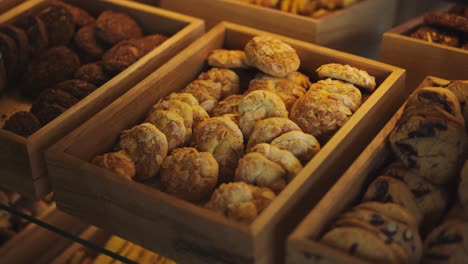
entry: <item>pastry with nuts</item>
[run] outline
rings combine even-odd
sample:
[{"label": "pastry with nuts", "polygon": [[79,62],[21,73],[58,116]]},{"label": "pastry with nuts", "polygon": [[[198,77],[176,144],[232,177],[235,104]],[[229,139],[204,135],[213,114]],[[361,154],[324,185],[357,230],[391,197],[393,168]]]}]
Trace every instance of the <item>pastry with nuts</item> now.
[{"label": "pastry with nuts", "polygon": [[318,152],[320,149],[320,144],[315,137],[309,134],[303,132],[299,130],[294,130],[282,134],[271,141],[271,144],[283,150],[288,150],[300,160],[303,165],[307,164]]},{"label": "pastry with nuts", "polygon": [[96,156],[91,162],[95,165],[108,170],[122,177],[122,178],[131,179],[136,176],[136,171],[135,164],[131,158],[123,151],[119,151],[117,152],[107,153],[102,155]]},{"label": "pastry with nuts", "polygon": [[240,68],[249,68],[246,55],[244,51],[238,50],[215,49],[209,54],[208,59],[208,65],[212,67],[225,68],[233,69]]},{"label": "pastry with nuts", "polygon": [[320,66],[317,70],[318,78],[330,78],[345,81],[362,88],[368,92],[374,92],[376,85],[375,78],[369,74],[365,71],[349,65],[344,65],[336,63],[331,63]]},{"label": "pastry with nuts", "polygon": [[168,144],[168,151],[169,153],[174,149],[183,145],[185,141],[186,137],[186,128],[184,123],[184,119],[178,114],[172,111],[162,110],[155,110],[150,113],[147,117],[144,122],[152,124],[160,130],[166,136]]},{"label": "pastry with nuts", "polygon": [[240,82],[239,77],[234,71],[227,69],[213,68],[208,71],[202,73],[198,76],[198,80],[210,80],[214,82],[221,83],[222,85],[221,90],[221,94],[220,99],[223,99],[231,95],[233,95],[239,92],[239,88]]},{"label": "pastry with nuts", "polygon": [[246,152],[250,152],[251,148],[260,143],[271,143],[271,141],[285,133],[292,131],[301,131],[300,127],[288,118],[282,117],[271,117],[257,122],[250,137],[246,146]]}]

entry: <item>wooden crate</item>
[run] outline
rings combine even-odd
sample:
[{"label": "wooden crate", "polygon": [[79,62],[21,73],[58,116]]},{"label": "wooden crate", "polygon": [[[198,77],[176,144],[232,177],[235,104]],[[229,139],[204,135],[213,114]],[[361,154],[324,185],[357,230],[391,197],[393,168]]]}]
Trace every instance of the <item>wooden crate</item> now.
[{"label": "wooden crate", "polygon": [[[394,128],[403,112],[404,106],[402,106],[375,137],[365,149],[346,171],[336,183],[314,208],[308,214],[288,238],[287,245],[287,263],[368,263],[358,258],[349,255],[339,250],[318,242],[318,239],[323,235],[338,216],[355,205],[361,195],[366,189],[368,184],[377,176],[376,173],[379,170],[388,162],[392,155],[391,151],[387,144],[387,139],[389,135]],[[418,87],[434,86],[434,83],[440,84],[447,84],[446,80],[433,77],[427,77]]]},{"label": "wooden crate", "polygon": [[[110,9],[125,12],[137,20],[147,33],[157,32],[172,35],[169,39],[121,73],[116,76],[54,120],[29,137],[25,138],[0,128],[0,186],[18,192],[31,198],[38,198],[50,192],[44,156],[45,149],[64,136],[74,128],[104,107],[170,59],[204,33],[204,22],[197,19],[137,3],[129,1],[109,0],[98,1],[88,0],[84,1],[76,0],[71,0],[67,2],[83,8],[96,16],[101,10]],[[21,98],[18,94],[18,89],[12,89],[10,93],[4,94],[0,99],[0,113],[3,117],[0,121],[1,128],[6,118],[18,111],[28,111],[32,103]],[[47,0],[31,0],[0,16],[0,24],[8,23],[35,10],[46,4]]]},{"label": "wooden crate", "polygon": [[[326,191],[345,168],[393,114],[409,93],[404,87],[405,72],[401,69],[381,63],[243,26],[227,23],[221,23],[161,68],[58,143],[48,151],[48,165],[58,205],[62,210],[87,220],[91,223],[161,254],[178,262],[187,263],[274,263],[281,262],[286,235],[301,218]],[[110,172],[92,165],[88,162],[96,155],[110,150],[123,130],[139,123],[155,102],[173,92],[179,91],[196,78],[205,65],[206,56],[215,48],[240,49],[255,35],[272,35],[288,43],[296,49],[301,60],[301,71],[313,76],[317,67],[330,62],[347,63],[366,70],[372,75],[376,76],[379,87],[350,119],[328,142],[271,204],[251,225],[244,225],[227,219],[209,210],[181,200],[136,182],[130,182],[116,177]]]},{"label": "wooden crate", "polygon": [[468,50],[446,46],[441,44],[432,43],[407,36],[418,27],[423,24],[424,18],[420,16],[390,30],[383,35],[382,44],[379,56],[380,61],[401,67],[407,70],[407,85],[411,87],[416,87],[428,75],[437,76],[441,78],[456,80],[457,79],[466,79],[468,75]]},{"label": "wooden crate", "polygon": [[23,0],[1,0],[0,3],[0,13],[1,13],[5,12],[14,7],[25,1]]},{"label": "wooden crate", "polygon": [[373,46],[378,46],[382,33],[391,28],[396,14],[397,0],[363,0],[345,9],[334,12],[327,16],[317,19],[305,16],[291,14],[286,12],[245,3],[235,0],[144,0],[159,2],[161,7],[201,18],[206,22],[207,28],[211,28],[221,21],[227,21],[252,27],[312,43],[356,54],[371,56],[377,56],[377,50],[372,50]]},{"label": "wooden crate", "polygon": [[[73,242],[61,235],[31,223],[0,248],[0,263],[25,263],[48,264],[61,252]],[[52,225],[73,235],[77,235],[85,229],[86,225],[77,219],[58,210],[53,205],[39,216],[38,220],[42,221],[48,224]]]}]

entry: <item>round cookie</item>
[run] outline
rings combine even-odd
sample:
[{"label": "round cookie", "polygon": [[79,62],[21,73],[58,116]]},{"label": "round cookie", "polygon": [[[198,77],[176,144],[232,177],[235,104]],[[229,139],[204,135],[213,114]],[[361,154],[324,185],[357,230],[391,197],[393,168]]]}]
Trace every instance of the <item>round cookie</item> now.
[{"label": "round cookie", "polygon": [[98,87],[102,85],[112,78],[112,76],[104,70],[104,68],[102,62],[93,62],[95,63],[91,63],[83,65],[74,73],[74,78],[77,79],[81,80],[86,81],[93,84]]},{"label": "round cookie", "polygon": [[427,237],[424,243],[425,248],[424,252],[423,261],[425,263],[465,263],[468,259],[468,223],[464,221],[450,221],[443,224],[434,229]]},{"label": "round cookie", "polygon": [[301,130],[298,125],[294,123],[294,122],[287,118],[281,117],[272,117],[265,119],[261,120],[256,123],[251,135],[246,146],[246,152],[250,152],[251,148],[260,143],[269,143],[273,140],[279,136],[283,134],[294,130],[299,131]]},{"label": "round cookie", "polygon": [[28,112],[17,112],[9,118],[4,124],[3,129],[7,130],[16,134],[26,137],[30,136],[41,128],[41,124],[39,120],[32,113]]},{"label": "round cookie", "polygon": [[368,92],[373,92],[376,87],[375,77],[371,76],[365,71],[349,65],[345,65],[334,63],[329,64],[325,64],[321,66],[316,70],[319,78],[329,78],[336,79],[348,82],[362,88]]},{"label": "round cookie", "polygon": [[270,117],[288,117],[288,112],[285,105],[279,96],[272,92],[268,91],[260,90],[251,92],[241,99],[238,109],[240,118],[239,122],[239,126],[241,129],[245,139],[249,138],[255,126],[256,122]]},{"label": "round cookie", "polygon": [[223,100],[221,101],[213,108],[212,113],[213,116],[221,116],[227,114],[237,114],[239,113],[238,108],[240,102],[244,95],[239,95],[235,94],[237,95],[232,95],[227,97]]},{"label": "round cookie", "polygon": [[362,96],[360,90],[356,88],[353,84],[347,83],[337,80],[333,80],[329,78],[325,80],[321,80],[311,85],[310,88],[312,88],[324,90],[334,95],[336,98],[341,100],[345,106],[349,108],[353,113],[358,109],[362,102]]},{"label": "round cookie", "polygon": [[407,209],[401,205],[397,203],[388,203],[372,201],[367,202],[363,202],[354,207],[357,209],[363,209],[373,211],[380,214],[412,227],[418,230],[418,224],[417,220],[413,214]]},{"label": "round cookie", "polygon": [[433,43],[437,43],[449,46],[455,47],[459,47],[460,43],[459,37],[455,34],[448,32],[444,32],[436,28],[427,26],[420,26],[415,32],[411,33],[411,37],[420,39]]},{"label": "round cookie", "polygon": [[221,94],[220,99],[222,99],[239,92],[239,88],[240,82],[239,77],[234,71],[227,69],[213,68],[208,71],[201,73],[198,77],[199,80],[210,80],[214,82],[217,82],[222,84],[221,90]]},{"label": "round cookie", "polygon": [[240,158],[244,155],[244,142],[242,133],[237,125],[230,119],[226,117],[212,117],[201,122],[194,131],[192,140],[192,144],[197,150],[211,152],[218,163],[219,167],[219,182],[230,182],[234,177],[236,168]]},{"label": "round cookie", "polygon": [[224,215],[228,218],[243,222],[250,223],[269,205],[276,196],[269,188],[261,188],[241,182],[233,182],[231,183],[223,183],[214,191],[205,207],[209,209]]},{"label": "round cookie", "polygon": [[136,44],[136,40],[130,40],[126,41],[122,41],[115,45],[104,53],[102,57],[103,67],[104,65],[105,70],[114,74],[117,74],[123,71],[143,56],[143,52],[138,48]]},{"label": "round cookie", "polygon": [[343,102],[335,97],[332,93],[319,89],[312,88],[307,91],[306,95],[296,101],[293,106],[289,117],[305,132],[317,137],[318,136],[325,136],[333,133],[346,123],[352,114],[351,110],[343,104]]},{"label": "round cookie", "polygon": [[367,190],[362,199],[362,201],[375,201],[387,203],[397,203],[401,205],[410,211],[414,216],[419,224],[422,219],[422,214],[420,209],[417,205],[414,197],[407,185],[403,182],[394,178],[386,176],[379,176],[370,184]]},{"label": "round cookie", "polygon": [[192,94],[188,93],[184,93],[180,92],[182,93],[172,93],[164,99],[167,100],[178,100],[186,103],[190,105],[191,106],[198,106],[199,104],[197,100]]},{"label": "round cookie", "polygon": [[136,171],[135,164],[129,156],[123,151],[108,153],[101,155],[95,157],[91,162],[97,166],[109,170],[122,177],[127,179],[131,179],[135,177]]},{"label": "round cookie", "polygon": [[315,155],[320,149],[320,144],[314,136],[305,133],[299,130],[294,130],[283,134],[277,137],[271,141],[271,144],[283,150],[288,150],[300,160],[303,165],[307,164]]},{"label": "round cookie", "polygon": [[249,41],[245,46],[244,50],[247,56],[248,64],[254,66],[260,70],[272,76],[279,77],[284,77],[289,73],[296,71],[300,65],[300,60],[295,50],[289,45],[278,39],[267,36],[256,36]]},{"label": "round cookie", "polygon": [[177,148],[172,151],[172,153],[165,158],[161,168],[160,176],[164,191],[185,200],[193,202],[198,202],[210,195],[217,183],[219,170],[218,164],[212,154],[208,152],[199,152],[194,148]]},{"label": "round cookie", "polygon": [[135,38],[139,38],[143,36],[142,30],[141,29],[136,22],[136,21],[126,14],[109,10],[105,10],[98,17],[96,21],[96,34],[99,38],[101,40],[111,46],[116,44],[122,41]]},{"label": "round cookie", "polygon": [[297,71],[289,73],[284,77],[287,79],[290,81],[291,81],[307,90],[310,86],[312,84],[309,79],[309,77]]},{"label": "round cookie", "polygon": [[73,42],[76,47],[90,60],[95,60],[100,58],[104,53],[106,49],[103,44],[98,41],[95,35],[95,28],[94,24],[82,27],[78,30],[74,36]]},{"label": "round cookie", "polygon": [[91,83],[81,80],[72,79],[59,83],[53,87],[53,89],[60,90],[62,90],[68,93],[79,100],[83,99],[97,89],[97,87]]},{"label": "round cookie", "polygon": [[45,25],[43,21],[39,17],[35,16],[26,16],[26,17],[14,23],[16,24],[14,25],[24,30],[28,38],[28,55],[32,57],[42,53],[49,45],[48,41],[48,33]]},{"label": "round cookie", "polygon": [[154,125],[147,123],[143,123],[121,133],[119,142],[116,149],[125,151],[130,158],[135,162],[136,172],[135,178],[139,180],[143,180],[151,178],[157,175],[168,152],[168,144],[166,136],[158,129]]},{"label": "round cookie", "polygon": [[186,143],[190,142],[190,141],[192,134],[193,118],[193,114],[192,107],[186,103],[183,102],[178,100],[164,100],[154,105],[150,113],[157,110],[164,110],[171,111],[178,114],[179,115],[183,118],[185,127],[186,128],[185,141]]},{"label": "round cookie", "polygon": [[[28,37],[25,31],[20,28],[11,25],[0,28],[0,32],[7,35],[8,36],[14,40],[17,48],[18,58],[18,70],[15,77],[19,77],[20,73],[20,71],[25,68],[29,58],[29,48]],[[6,54],[10,56],[12,55],[10,54]]]},{"label": "round cookie", "polygon": [[429,25],[449,28],[451,29],[455,29],[464,32],[468,32],[468,18],[456,14],[452,14],[445,12],[429,12],[431,13],[426,13],[424,16],[424,21]]},{"label": "round cookie", "polygon": [[149,53],[154,49],[160,45],[169,38],[165,36],[160,34],[151,34],[135,40],[137,48],[142,52],[143,56]]},{"label": "round cookie", "polygon": [[146,123],[150,123],[157,127],[161,132],[165,134],[168,144],[168,151],[169,153],[174,149],[183,145],[185,141],[186,132],[186,128],[184,124],[184,119],[178,114],[174,112],[165,110],[155,110],[150,113],[146,118],[144,122]]},{"label": "round cookie", "polygon": [[72,15],[73,21],[78,28],[91,24],[95,22],[95,18],[91,16],[88,12],[78,7],[59,1],[54,1],[53,4],[58,5],[60,5],[66,8]]},{"label": "round cookie", "polygon": [[205,120],[210,118],[209,114],[207,112],[204,108],[199,105],[193,105],[195,106],[191,106],[193,114],[193,128],[196,128],[198,125],[199,124]]},{"label": "round cookie", "polygon": [[65,45],[69,43],[73,36],[75,32],[75,25],[72,14],[66,7],[59,5],[49,5],[42,10],[41,10],[37,16],[43,21],[47,31],[48,35],[48,42],[50,46]]},{"label": "round cookie", "polygon": [[208,59],[208,65],[212,67],[225,68],[233,68],[231,69],[240,68],[249,68],[246,55],[244,51],[236,50],[215,49],[209,54]]},{"label": "round cookie", "polygon": [[340,227],[338,228],[334,228],[324,234],[320,241],[321,242],[333,247],[341,250],[353,256],[357,256],[370,261],[381,263],[399,263],[400,261],[391,248],[381,239],[371,232],[355,227]]},{"label": "round cookie", "polygon": [[33,103],[31,107],[30,112],[36,116],[43,125],[48,123],[60,115],[79,101],[78,99],[69,93],[63,90],[57,89],[47,89],[39,95],[39,96]]},{"label": "round cookie", "polygon": [[181,92],[192,94],[196,98],[202,108],[203,107],[209,114],[217,104],[221,95],[222,83],[216,82],[209,80],[195,80],[185,87]]}]

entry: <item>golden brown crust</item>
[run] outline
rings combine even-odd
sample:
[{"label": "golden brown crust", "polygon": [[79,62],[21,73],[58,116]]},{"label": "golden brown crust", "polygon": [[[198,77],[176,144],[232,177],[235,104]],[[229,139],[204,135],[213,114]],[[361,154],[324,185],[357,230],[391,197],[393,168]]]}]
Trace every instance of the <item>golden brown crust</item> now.
[{"label": "golden brown crust", "polygon": [[185,93],[182,92],[178,93],[172,93],[165,98],[165,100],[178,100],[188,104],[191,106],[195,106],[200,104],[199,103],[195,97],[191,94],[189,93]]},{"label": "golden brown crust", "polygon": [[289,45],[278,39],[267,36],[256,36],[247,43],[244,49],[249,64],[270,75],[277,77],[284,77],[289,73],[296,71],[300,65],[300,60],[295,50]]},{"label": "golden brown crust", "polygon": [[193,118],[193,114],[192,107],[186,103],[183,102],[178,100],[163,100],[154,105],[150,113],[157,110],[164,110],[171,111],[178,114],[179,115],[183,118],[186,131],[185,138],[186,142],[189,142],[192,135]]},{"label": "golden brown crust", "polygon": [[136,175],[136,171],[135,164],[131,158],[123,151],[116,152],[108,153],[102,155],[96,156],[92,161],[92,163],[102,168],[107,169],[124,178],[128,179],[132,179]]},{"label": "golden brown crust", "polygon": [[250,137],[246,146],[246,152],[250,152],[251,148],[260,143],[269,143],[276,138],[281,135],[288,132],[293,130],[300,131],[300,127],[288,118],[280,117],[271,117],[257,122]]},{"label": "golden brown crust", "polygon": [[198,77],[199,80],[210,80],[214,82],[217,82],[222,84],[221,90],[221,94],[220,99],[226,98],[228,96],[235,94],[239,92],[239,88],[240,82],[239,77],[234,71],[227,69],[213,68],[208,71],[201,73]]},{"label": "golden brown crust", "polygon": [[208,63],[211,67],[228,68],[249,68],[247,61],[246,55],[244,51],[238,50],[215,49],[209,54],[208,59]]},{"label": "golden brown crust", "polygon": [[211,153],[207,152],[199,152],[194,148],[175,148],[170,155],[165,158],[163,163],[162,163],[160,175],[164,191],[185,200],[193,202],[198,202],[208,196],[214,188],[218,180],[218,173],[219,171],[218,164]]},{"label": "golden brown crust", "polygon": [[349,65],[344,65],[336,63],[326,64],[321,66],[317,69],[317,73],[320,78],[331,78],[346,81],[350,83],[360,87],[364,89],[368,92],[372,92],[376,89],[375,77],[369,75],[366,71],[353,67]]},{"label": "golden brown crust", "polygon": [[128,156],[135,162],[136,172],[136,179],[143,180],[156,176],[159,171],[161,165],[168,152],[168,143],[165,135],[153,125],[148,123],[143,123],[121,133],[120,140],[118,144],[118,148],[125,151]]},{"label": "golden brown crust", "polygon": [[214,116],[221,116],[227,114],[237,114],[239,113],[238,108],[240,102],[244,95],[233,95],[226,97],[224,100],[219,102],[214,108],[212,112],[213,117]]},{"label": "golden brown crust", "polygon": [[308,76],[297,71],[293,71],[295,72],[288,73],[285,78],[291,81],[307,90],[310,86],[312,84],[310,81]]},{"label": "golden brown crust", "polygon": [[303,165],[307,164],[315,155],[320,149],[320,144],[314,136],[305,133],[299,130],[295,131],[291,131],[283,134],[275,138],[271,143],[273,145],[281,149],[290,151],[292,153],[300,160]]},{"label": "golden brown crust", "polygon": [[144,122],[153,124],[155,126],[166,136],[168,143],[168,152],[170,153],[174,148],[182,146],[185,142],[186,130],[184,123],[184,119],[178,114],[174,112],[165,110],[155,110],[148,115]]},{"label": "golden brown crust", "polygon": [[240,119],[239,124],[245,138],[249,138],[254,128],[257,121],[271,117],[288,117],[288,112],[281,98],[272,92],[261,90],[251,92],[243,98],[241,100],[238,107]]},{"label": "golden brown crust", "polygon": [[219,165],[219,181],[222,182],[232,181],[239,160],[242,156],[244,152],[243,136],[238,126],[230,119],[226,117],[212,117],[202,122],[196,127],[192,141],[195,148],[200,151],[206,151],[212,153]]},{"label": "golden brown crust", "polygon": [[269,205],[276,195],[268,188],[261,188],[247,184],[243,182],[235,182],[229,183],[221,184],[213,193],[209,201],[205,206],[207,208],[222,214],[231,219],[243,222],[250,223]]},{"label": "golden brown crust", "polygon": [[324,90],[332,94],[333,97],[342,101],[344,105],[350,109],[354,113],[358,109],[362,102],[362,96],[360,90],[353,85],[349,83],[344,82],[337,80],[333,80],[329,78],[328,79],[319,81],[311,85],[310,88],[314,88]]},{"label": "golden brown crust", "polygon": [[195,80],[183,89],[183,92],[192,94],[197,100],[202,107],[209,113],[210,113],[217,104],[221,96],[222,83],[216,82],[209,80]]}]

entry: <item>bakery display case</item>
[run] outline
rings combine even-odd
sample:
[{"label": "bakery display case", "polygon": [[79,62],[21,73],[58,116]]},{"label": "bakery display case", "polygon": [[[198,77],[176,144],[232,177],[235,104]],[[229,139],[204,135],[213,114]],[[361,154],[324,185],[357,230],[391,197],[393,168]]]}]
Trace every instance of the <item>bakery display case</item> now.
[{"label": "bakery display case", "polygon": [[[454,242],[464,238],[465,233],[458,235],[452,230],[466,230],[466,192],[467,164],[464,159],[467,138],[464,119],[466,115],[466,98],[468,81],[452,81],[428,76],[419,86],[404,104],[315,207],[303,220],[289,237],[287,244],[287,263],[313,263],[315,259],[325,263],[363,263],[383,261],[382,256],[400,263],[402,258],[411,263],[438,263],[443,260],[461,263],[466,260],[466,253],[461,253]],[[342,235],[341,243],[333,238],[336,234]],[[382,255],[372,253],[377,248],[381,249]],[[451,251],[444,251],[444,247],[451,247]],[[444,154],[447,149],[450,154]],[[459,237],[453,240],[454,235]]]},{"label": "bakery display case", "polygon": [[[109,77],[106,71],[101,72],[100,64],[91,65],[91,70],[76,69],[81,62],[86,63],[98,59],[108,47],[93,41],[93,26],[83,26],[73,38],[75,21],[70,21],[70,13],[65,12],[68,23],[57,24],[53,17],[61,14],[48,8],[50,1],[35,0],[27,1],[6,13],[0,15],[0,23],[21,33],[22,26],[29,35],[30,41],[19,42],[18,48],[27,45],[18,54],[26,57],[20,65],[15,56],[5,56],[3,64],[8,71],[0,78],[3,84],[10,78],[10,85],[6,86],[0,98],[0,125],[5,129],[0,129],[0,186],[14,190],[33,198],[39,198],[51,191],[43,154],[48,147],[105,106],[114,100],[171,58],[204,32],[204,23],[200,20],[157,8],[129,1],[66,1],[67,4],[73,5],[89,12],[86,17],[92,21],[101,11],[110,10],[127,14],[127,20],[135,19],[133,30],[137,35],[141,35],[140,29],[146,34],[161,34],[152,39],[145,39],[140,43],[120,44],[106,52],[104,65],[105,69],[113,72]],[[102,32],[111,31],[115,23],[110,19],[101,17]],[[70,49],[63,46],[55,46],[42,53],[38,51],[45,49],[49,40],[54,45],[73,43]],[[144,48],[146,41],[158,41],[160,45],[153,49]],[[27,62],[28,48],[30,53],[42,54],[31,63]],[[108,41],[116,42],[122,39],[117,34],[106,37]],[[19,111],[30,111],[33,115],[23,112],[8,124],[8,119]],[[50,86],[55,86],[39,99],[36,95]],[[9,36],[1,35],[5,41],[9,38],[10,48],[16,48],[15,44]],[[73,78],[84,78],[90,82],[79,81],[61,82]],[[81,99],[83,91],[90,94],[78,102],[77,93]],[[45,24],[38,16],[31,20],[40,10]],[[56,34],[45,35],[47,28]],[[80,77],[77,73],[73,76],[75,70],[83,72]],[[80,55],[79,59],[71,49],[76,50]],[[64,11],[60,4],[55,9]],[[78,27],[85,22],[77,20]],[[90,86],[94,87],[92,92],[87,92]],[[133,52],[139,52],[145,50],[146,55]],[[68,88],[73,95],[63,91]],[[163,34],[169,37],[164,42]],[[116,25],[118,31],[124,27]],[[55,90],[62,90],[59,96]],[[63,87],[55,87],[56,82]],[[105,77],[99,77],[96,71]],[[36,98],[32,107],[32,98]],[[17,27],[11,27],[15,22]],[[16,77],[22,73],[22,78]],[[53,99],[54,106],[50,105]],[[17,135],[23,132],[28,134]],[[111,15],[116,13],[106,12]],[[94,80],[96,85],[91,84]]]}]

